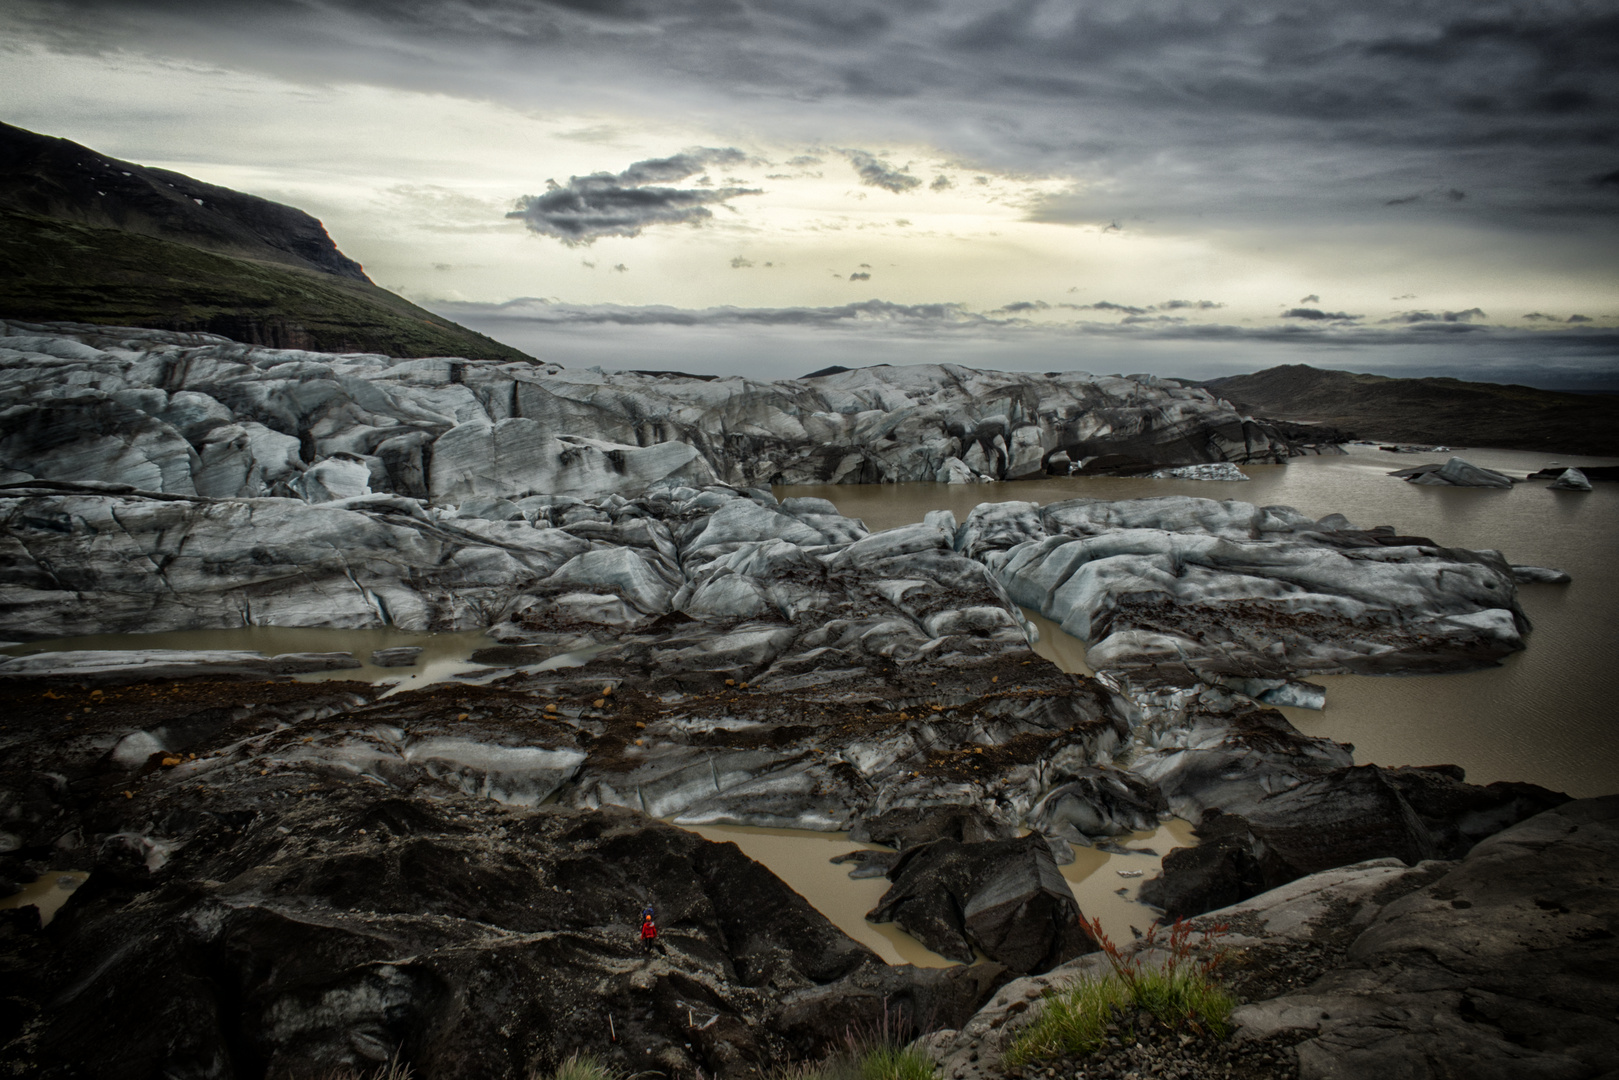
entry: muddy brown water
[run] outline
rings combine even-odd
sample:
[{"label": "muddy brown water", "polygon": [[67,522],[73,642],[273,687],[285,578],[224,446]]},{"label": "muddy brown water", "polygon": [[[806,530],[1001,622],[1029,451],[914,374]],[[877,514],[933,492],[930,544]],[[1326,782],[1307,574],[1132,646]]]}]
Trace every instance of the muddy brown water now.
[{"label": "muddy brown water", "polygon": [[[1521,779],[1584,797],[1619,791],[1619,619],[1614,614],[1619,588],[1614,537],[1619,534],[1619,485],[1599,483],[1591,494],[1551,492],[1542,480],[1519,485],[1510,491],[1421,487],[1385,475],[1389,470],[1445,460],[1450,454],[1399,455],[1357,446],[1346,457],[1300,458],[1284,466],[1242,466],[1253,480],[1241,483],[1070,477],[976,485],[906,484],[778,487],[777,497],[824,497],[874,530],[917,522],[930,510],[951,509],[961,521],[980,502],[1017,500],[1047,503],[1077,497],[1124,499],[1176,494],[1292,506],[1316,518],[1339,512],[1360,526],[1393,525],[1401,534],[1429,536],[1442,544],[1502,550],[1511,561],[1567,569],[1575,580],[1570,586],[1524,586],[1519,597],[1535,625],[1527,649],[1496,668],[1464,674],[1400,677],[1335,676],[1316,679],[1328,688],[1325,711],[1283,710],[1301,731],[1355,744],[1357,761],[1389,765],[1455,763],[1476,783]],[[372,649],[415,644],[426,650],[414,668],[365,667],[300,676],[305,679],[356,678],[403,682],[402,689],[480,669],[466,658],[489,640],[479,633],[424,635],[389,628],[366,630],[249,627],[231,630],[85,637],[6,648],[6,654],[63,649],[247,649],[265,652],[346,651],[367,662]],[[712,840],[736,842],[747,855],[761,861],[845,931],[889,961],[939,966],[949,963],[892,926],[874,926],[863,919],[889,884],[884,878],[853,880],[829,858],[860,846],[845,835],[716,825],[693,830]],[[1134,898],[1169,848],[1194,842],[1186,823],[1170,819],[1156,831],[1119,839],[1121,846],[1150,849],[1157,854],[1115,855],[1083,848],[1063,871],[1087,915],[1096,915],[1114,940],[1126,940],[1154,916]],[[1500,451],[1467,450],[1460,454],[1476,464],[1521,476],[1549,465],[1616,465],[1619,460]],[[1086,673],[1084,644],[1035,616],[1042,635],[1034,650],[1067,670]],[[68,893],[52,873],[34,887],[53,912]],[[0,907],[36,902],[30,892],[0,900]]]},{"label": "muddy brown water", "polygon": [[48,925],[69,897],[89,876],[88,872],[67,870],[50,872],[39,877],[33,882],[25,885],[17,892],[0,899],[0,909],[10,909],[33,905],[38,909],[41,926]]},{"label": "muddy brown water", "polygon": [[[690,829],[712,841],[737,843],[745,855],[765,865],[851,937],[870,948],[889,963],[909,963],[921,966],[949,966],[956,963],[932,952],[893,925],[866,923],[864,914],[875,907],[890,883],[886,878],[849,879],[850,864],[831,864],[831,858],[861,848],[879,850],[876,845],[852,842],[845,833],[819,833],[783,829],[730,826],[704,826]],[[1091,848],[1076,848],[1074,863],[1060,867],[1085,915],[1100,919],[1107,935],[1116,942],[1130,941],[1133,927],[1144,931],[1156,914],[1136,901],[1140,885],[1158,872],[1163,856],[1173,847],[1195,844],[1188,823],[1172,818],[1155,831],[1130,834],[1116,839],[1118,847],[1132,849],[1130,854],[1112,854]]]},{"label": "muddy brown water", "polygon": [[[1386,475],[1391,470],[1428,462],[1443,463],[1452,453],[1396,454],[1356,445],[1346,456],[1298,458],[1286,465],[1242,466],[1249,482],[1211,482],[1117,478],[1052,478],[1014,483],[782,487],[776,495],[824,497],[874,530],[920,521],[929,510],[950,509],[962,520],[980,502],[1021,500],[1044,504],[1070,498],[1128,499],[1174,494],[1292,506],[1315,518],[1340,512],[1358,526],[1393,525],[1400,534],[1427,536],[1444,545],[1501,550],[1511,562],[1568,570],[1573,584],[1521,586],[1519,599],[1534,625],[1526,648],[1497,667],[1469,673],[1419,676],[1332,676],[1313,679],[1328,688],[1324,711],[1282,710],[1303,732],[1354,744],[1356,762],[1389,765],[1461,764],[1471,782],[1528,781],[1581,798],[1619,792],[1619,526],[1619,484],[1599,483],[1591,493],[1552,492],[1541,479],[1503,490],[1418,486]],[[1454,453],[1478,465],[1521,477],[1545,466],[1619,465],[1618,459],[1489,450],[1461,450]],[[1070,670],[1083,672],[1084,645],[1048,625],[1037,650]]]}]

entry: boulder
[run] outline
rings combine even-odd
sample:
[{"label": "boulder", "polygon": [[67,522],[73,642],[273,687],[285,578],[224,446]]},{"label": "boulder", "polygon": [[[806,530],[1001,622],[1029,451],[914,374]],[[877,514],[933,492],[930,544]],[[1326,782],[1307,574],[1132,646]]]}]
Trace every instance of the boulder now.
[{"label": "boulder", "polygon": [[333,457],[320,462],[299,474],[286,485],[308,503],[328,503],[370,494],[371,471],[364,462],[351,457]]},{"label": "boulder", "polygon": [[[1344,961],[1308,985],[1237,1009],[1233,1016],[1242,1039],[1278,1036],[1297,1045],[1298,1074],[1305,1080],[1378,1080],[1393,1075],[1429,1080],[1455,1076],[1487,1078],[1605,1076],[1619,1067],[1619,807],[1619,795],[1573,802],[1528,819],[1484,841],[1446,872],[1417,877],[1420,887],[1382,905],[1363,905],[1359,932]],[[1242,909],[1219,916],[1242,919]]]},{"label": "boulder", "polygon": [[937,953],[971,964],[976,949],[1015,973],[1042,972],[1096,947],[1079,924],[1079,909],[1044,840],[1037,837],[967,844],[942,839],[905,851],[887,874],[893,884],[866,918],[874,922],[894,922]]},{"label": "boulder", "polygon": [[1427,827],[1383,769],[1373,764],[1336,771],[1267,797],[1244,814],[1261,850],[1269,885],[1273,886],[1318,871],[1380,857],[1398,857],[1410,865],[1439,855],[1440,848]]},{"label": "boulder", "polygon": [[1266,891],[1266,876],[1254,849],[1255,844],[1246,820],[1236,815],[1225,815],[1210,810],[1197,829],[1198,845],[1174,848],[1163,856],[1160,873],[1142,884],[1139,895],[1141,902],[1160,909],[1165,920],[1185,918],[1232,905]]},{"label": "boulder", "polygon": [[1467,784],[1461,770],[1453,766],[1385,768],[1369,765],[1328,772],[1246,805],[1240,814],[1205,812],[1196,830],[1201,842],[1196,848],[1172,850],[1164,859],[1161,876],[1143,884],[1142,900],[1164,909],[1168,918],[1188,917],[1236,902],[1319,871],[1376,859],[1398,859],[1409,866],[1434,858],[1462,858],[1482,839],[1568,801],[1568,796],[1533,785],[1498,783],[1483,787]]},{"label": "boulder", "polygon": [[930,805],[925,807],[902,806],[860,818],[849,831],[853,841],[880,844],[903,850],[923,845],[941,838],[966,843],[1011,839],[1014,831],[1005,824],[985,815],[981,807],[973,806]]}]

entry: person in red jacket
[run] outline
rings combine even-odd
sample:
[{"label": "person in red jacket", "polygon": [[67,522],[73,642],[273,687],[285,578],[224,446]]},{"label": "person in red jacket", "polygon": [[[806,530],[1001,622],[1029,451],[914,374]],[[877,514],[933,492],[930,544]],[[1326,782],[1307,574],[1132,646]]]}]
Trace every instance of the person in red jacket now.
[{"label": "person in red jacket", "polygon": [[641,925],[641,939],[643,947],[643,951],[649,954],[653,951],[657,936],[657,930],[651,914],[644,914]]}]

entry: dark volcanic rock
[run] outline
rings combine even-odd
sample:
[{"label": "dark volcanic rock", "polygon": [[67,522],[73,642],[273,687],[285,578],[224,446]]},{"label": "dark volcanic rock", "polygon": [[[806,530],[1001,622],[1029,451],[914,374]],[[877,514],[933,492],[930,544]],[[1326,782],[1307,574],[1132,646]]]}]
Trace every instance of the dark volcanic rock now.
[{"label": "dark volcanic rock", "polygon": [[1168,918],[1191,916],[1229,905],[1315,872],[1375,859],[1396,858],[1411,866],[1428,859],[1464,857],[1483,838],[1568,801],[1568,796],[1529,784],[1497,783],[1484,787],[1465,783],[1462,770],[1454,766],[1388,769],[1369,765],[1324,773],[1252,804],[1241,814],[1206,813],[1197,830],[1201,843],[1193,849],[1175,849],[1165,856],[1161,876],[1143,884],[1142,900],[1164,909]]},{"label": "dark volcanic rock", "polygon": [[1482,842],[1445,874],[1416,879],[1421,887],[1379,908],[1369,906],[1345,961],[1305,987],[1236,1010],[1242,1038],[1281,1036],[1297,1042],[1298,1073],[1305,1080],[1386,1080],[1390,1075],[1425,1080],[1455,1077],[1483,1080],[1610,1077],[1619,1067],[1619,795],[1573,802],[1529,819]]},{"label": "dark volcanic rock", "polygon": [[[422,1075],[520,1075],[584,1048],[627,1067],[734,1076],[818,1048],[848,1020],[838,1002],[874,987],[942,1015],[966,1016],[996,984],[991,972],[963,977],[886,968],[732,844],[713,844],[628,811],[515,810],[463,799],[434,802],[398,797],[372,785],[314,784],[285,799],[284,779],[243,782],[223,798],[173,791],[142,806],[167,832],[163,856],[134,860],[129,846],[103,844],[88,881],[50,927],[54,947],[38,1002],[27,1039],[0,1052],[10,1065],[40,1076],[143,1077],[153,1075],[309,1075],[340,1062],[379,1062],[397,1052]],[[636,933],[639,911],[650,900],[658,909],[660,948],[644,957]],[[818,989],[792,1006],[792,1045],[775,1025],[784,997]]]},{"label": "dark volcanic rock", "polygon": [[1078,923],[1079,910],[1065,879],[1061,876],[1042,837],[1032,836],[1021,839],[970,844],[941,839],[905,852],[887,874],[893,884],[867,918],[874,922],[894,922],[941,955],[970,964],[975,948],[1018,974],[1044,971],[1096,947]]},{"label": "dark volcanic rock", "polygon": [[1378,857],[1398,857],[1410,865],[1438,855],[1438,847],[1430,832],[1381,767],[1367,765],[1331,773],[1265,799],[1246,814],[1250,829],[1258,839],[1269,884],[1274,885],[1314,872]]},{"label": "dark volcanic rock", "polygon": [[939,1027],[956,1027],[965,1023],[992,993],[1013,975],[999,963],[987,962],[946,968],[926,968],[863,966],[839,981],[792,992],[783,1001],[777,1029],[796,1047],[844,1046],[852,1034],[890,1031],[896,1039],[907,1040]]},{"label": "dark volcanic rock", "polygon": [[1010,824],[987,817],[980,808],[972,806],[933,805],[897,807],[879,814],[862,817],[851,827],[850,836],[854,841],[881,844],[902,850],[923,845],[939,838],[971,843],[1012,838],[1016,831]]},{"label": "dark volcanic rock", "polygon": [[1163,858],[1161,874],[1143,883],[1139,895],[1142,902],[1163,910],[1165,919],[1174,920],[1229,906],[1265,891],[1264,872],[1253,850],[1254,843],[1246,821],[1239,816],[1210,812],[1196,831],[1200,843],[1193,847],[1171,849]]}]

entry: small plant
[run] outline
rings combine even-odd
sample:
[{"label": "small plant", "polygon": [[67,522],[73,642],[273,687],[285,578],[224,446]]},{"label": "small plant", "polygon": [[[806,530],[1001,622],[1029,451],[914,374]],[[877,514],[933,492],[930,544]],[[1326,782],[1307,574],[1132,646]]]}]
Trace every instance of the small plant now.
[{"label": "small plant", "polygon": [[341,1066],[322,1074],[322,1080],[413,1080],[414,1074],[409,1065],[400,1060],[398,1054],[386,1064],[377,1066],[374,1070],[367,1072],[354,1065]]},{"label": "small plant", "polygon": [[[932,1080],[936,1071],[933,1062],[922,1052],[908,1044],[932,1025],[926,1021],[919,1021],[902,1006],[892,1008],[885,997],[880,1017],[874,1024],[851,1026],[845,1033],[846,1051],[842,1056],[841,1068],[833,1067],[852,1080]],[[842,1080],[842,1077],[832,1076],[823,1080]]]},{"label": "small plant", "polygon": [[866,1047],[858,1057],[858,1080],[933,1080],[935,1069],[933,1062],[921,1051],[912,1047],[890,1044]]},{"label": "small plant", "polygon": [[931,1016],[919,1020],[902,1006],[891,1006],[885,997],[880,1017],[874,1020],[852,1024],[845,1029],[844,1046],[821,1060],[778,1068],[771,1075],[772,1080],[936,1080],[936,1067],[925,1053],[909,1045],[911,1040],[932,1029]]},{"label": "small plant", "polygon": [[622,1080],[622,1072],[606,1064],[593,1054],[576,1052],[568,1057],[553,1071],[548,1074],[538,1069],[531,1071],[529,1080]]},{"label": "small plant", "polygon": [[[1111,973],[1100,979],[1086,979],[1065,991],[1048,994],[1041,1015],[1015,1039],[1006,1054],[1008,1064],[1021,1065],[1040,1058],[1095,1051],[1106,1045],[1111,1031],[1129,1025],[1134,1014],[1144,1011],[1168,1026],[1208,1032],[1222,1039],[1230,1033],[1229,1016],[1236,1002],[1214,978],[1226,951],[1215,942],[1228,928],[1223,924],[1196,931],[1183,920],[1175,920],[1166,939],[1160,941],[1156,925],[1149,930],[1135,956],[1128,959],[1103,931],[1098,919],[1080,920],[1110,963]],[[1146,967],[1144,952],[1161,947],[1168,957],[1159,966]]]}]

